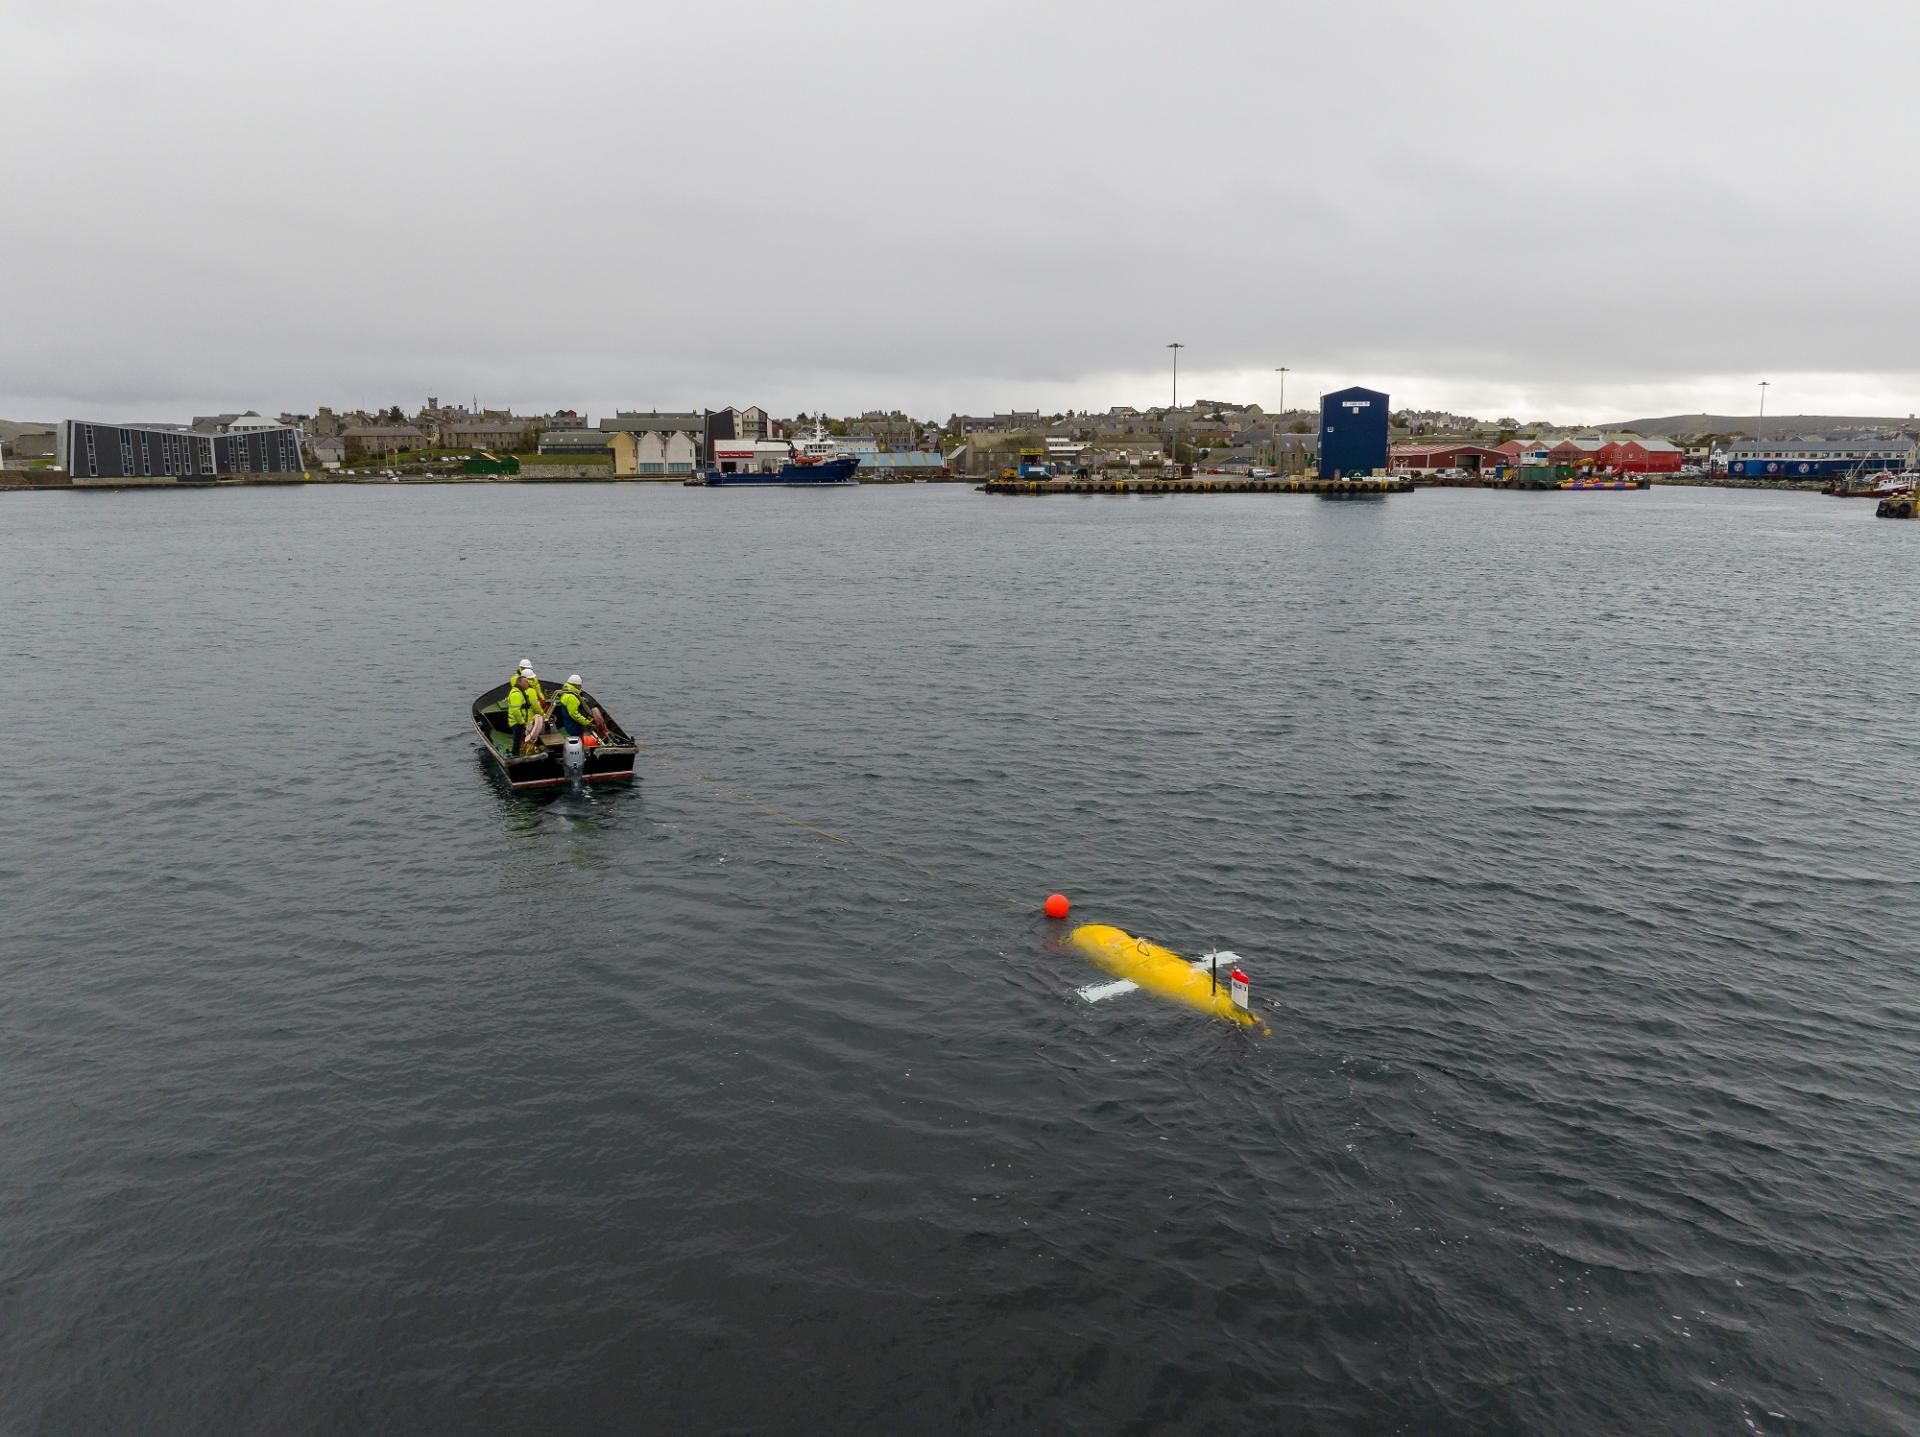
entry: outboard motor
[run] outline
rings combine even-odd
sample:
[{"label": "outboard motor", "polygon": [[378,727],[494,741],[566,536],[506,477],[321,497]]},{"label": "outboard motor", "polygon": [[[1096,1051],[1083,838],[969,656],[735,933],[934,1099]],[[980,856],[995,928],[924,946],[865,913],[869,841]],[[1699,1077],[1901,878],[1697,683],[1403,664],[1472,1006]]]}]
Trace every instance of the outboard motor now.
[{"label": "outboard motor", "polygon": [[570,779],[578,779],[583,775],[586,759],[586,751],[580,735],[569,735],[565,740],[562,755],[562,764],[565,775]]}]

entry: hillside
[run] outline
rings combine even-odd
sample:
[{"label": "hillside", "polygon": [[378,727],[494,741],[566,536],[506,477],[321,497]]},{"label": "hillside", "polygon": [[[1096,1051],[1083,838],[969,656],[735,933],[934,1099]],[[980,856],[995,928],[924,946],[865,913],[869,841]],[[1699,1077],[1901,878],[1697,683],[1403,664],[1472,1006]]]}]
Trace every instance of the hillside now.
[{"label": "hillside", "polygon": [[[1692,414],[1627,420],[1600,426],[1610,432],[1630,430],[1643,436],[1669,438],[1710,433],[1722,434],[1734,432],[1752,435],[1762,422],[1757,415]],[[1784,437],[1801,433],[1834,430],[1914,427],[1914,416],[1858,417],[1823,415],[1770,415],[1764,419],[1765,432],[1771,436]]]},{"label": "hillside", "polygon": [[0,420],[0,441],[10,441],[23,431],[52,431],[58,427],[52,422],[14,421]]}]

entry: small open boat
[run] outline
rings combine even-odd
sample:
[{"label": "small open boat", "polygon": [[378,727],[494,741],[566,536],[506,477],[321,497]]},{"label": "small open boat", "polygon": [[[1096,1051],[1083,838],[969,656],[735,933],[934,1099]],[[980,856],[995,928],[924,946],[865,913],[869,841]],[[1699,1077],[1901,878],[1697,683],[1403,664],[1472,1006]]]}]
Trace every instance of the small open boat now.
[{"label": "small open boat", "polygon": [[[566,737],[558,722],[542,736],[535,751],[522,755],[512,754],[506,716],[507,684],[503,683],[474,699],[471,717],[484,749],[514,789],[560,786],[567,782]],[[632,736],[621,728],[606,707],[590,694],[582,694],[585,704],[600,709],[609,729],[606,740],[589,739],[585,744],[579,777],[586,782],[632,779],[637,751]]]}]

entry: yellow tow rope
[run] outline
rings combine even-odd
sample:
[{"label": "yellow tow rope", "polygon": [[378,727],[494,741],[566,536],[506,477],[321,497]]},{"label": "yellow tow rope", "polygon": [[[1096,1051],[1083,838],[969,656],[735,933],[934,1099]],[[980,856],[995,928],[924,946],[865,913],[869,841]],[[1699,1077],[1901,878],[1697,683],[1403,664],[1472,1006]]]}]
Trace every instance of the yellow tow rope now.
[{"label": "yellow tow rope", "polygon": [[1031,907],[1029,903],[991,889],[975,880],[939,872],[911,862],[895,854],[877,850],[847,837],[805,821],[718,781],[666,754],[635,741],[635,750],[673,769],[696,782],[739,803],[757,810],[783,823],[935,881],[976,889],[999,901],[1014,907]]}]

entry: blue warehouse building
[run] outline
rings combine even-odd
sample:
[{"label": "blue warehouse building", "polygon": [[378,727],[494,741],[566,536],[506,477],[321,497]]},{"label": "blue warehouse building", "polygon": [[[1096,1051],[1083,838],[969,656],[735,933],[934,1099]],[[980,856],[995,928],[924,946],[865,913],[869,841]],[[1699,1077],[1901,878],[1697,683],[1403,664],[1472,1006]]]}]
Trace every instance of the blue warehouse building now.
[{"label": "blue warehouse building", "polygon": [[1323,395],[1321,403],[1318,473],[1322,479],[1363,477],[1388,468],[1389,432],[1388,394],[1360,387],[1353,387]]},{"label": "blue warehouse building", "polygon": [[1820,440],[1783,441],[1774,440],[1742,444],[1727,450],[1727,474],[1734,476],[1789,479],[1832,478],[1850,474],[1895,471],[1905,469],[1914,457],[1914,445],[1907,441]]}]

